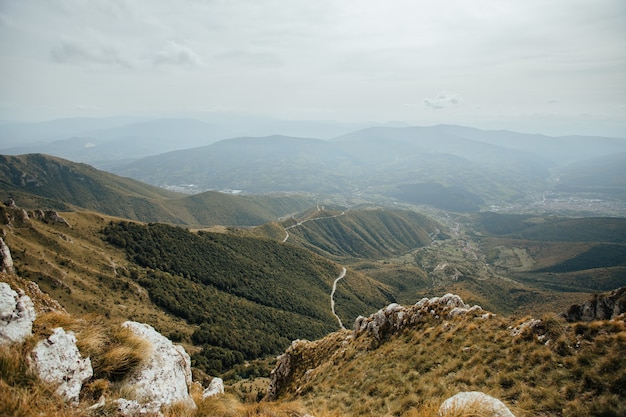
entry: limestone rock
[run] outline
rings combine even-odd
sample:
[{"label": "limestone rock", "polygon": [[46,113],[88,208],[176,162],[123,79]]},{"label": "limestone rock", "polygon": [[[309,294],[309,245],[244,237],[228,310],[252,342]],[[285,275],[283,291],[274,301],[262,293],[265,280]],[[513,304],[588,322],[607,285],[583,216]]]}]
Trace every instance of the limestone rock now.
[{"label": "limestone rock", "polygon": [[626,287],[622,287],[608,293],[595,295],[589,300],[579,305],[573,305],[562,315],[568,322],[602,320],[609,320],[618,316],[626,312]]},{"label": "limestone rock", "polygon": [[499,400],[480,392],[472,391],[474,392],[461,392],[447,399],[441,404],[438,415],[442,417],[465,415],[475,415],[495,417],[515,417],[509,409]]},{"label": "limestone rock", "polygon": [[195,407],[195,403],[189,394],[189,387],[192,381],[190,357],[182,347],[175,345],[149,325],[135,322],[127,321],[122,326],[129,328],[137,335],[149,341],[152,346],[152,351],[143,364],[124,380],[124,385],[133,390],[138,401],[142,404],[156,402],[162,405],[167,405],[177,402],[182,402],[191,407]]},{"label": "limestone rock", "polygon": [[141,403],[135,400],[129,400],[121,398],[114,401],[117,407],[117,410],[120,415],[129,417],[140,416],[161,416],[163,415],[160,410],[162,404],[157,401],[153,401],[148,403]]},{"label": "limestone rock", "polygon": [[0,272],[4,273],[13,274],[15,273],[13,262],[10,251],[8,247],[2,238],[0,238]]},{"label": "limestone rock", "polygon": [[77,403],[82,384],[93,375],[90,358],[82,358],[76,346],[76,339],[72,332],[67,333],[61,328],[55,328],[52,335],[45,340],[40,341],[31,352],[31,360],[41,379],[49,383],[58,384],[57,393],[73,403]]},{"label": "limestone rock", "polygon": [[447,294],[441,297],[423,298],[413,306],[406,307],[395,304],[391,304],[368,317],[359,316],[355,321],[354,330],[354,336],[356,337],[365,332],[380,341],[396,331],[429,318],[439,319],[446,318],[450,319],[464,315],[483,316],[483,309],[479,306],[475,306],[471,307],[463,302],[459,295]]},{"label": "limestone rock", "polygon": [[225,392],[223,380],[219,377],[215,377],[210,383],[208,387],[203,391],[202,395],[202,399],[222,394]]},{"label": "limestone rock", "polygon": [[19,289],[19,293],[15,291],[6,283],[0,281],[0,345],[12,343],[21,342],[32,334],[32,324],[35,319],[36,315],[32,300]]}]

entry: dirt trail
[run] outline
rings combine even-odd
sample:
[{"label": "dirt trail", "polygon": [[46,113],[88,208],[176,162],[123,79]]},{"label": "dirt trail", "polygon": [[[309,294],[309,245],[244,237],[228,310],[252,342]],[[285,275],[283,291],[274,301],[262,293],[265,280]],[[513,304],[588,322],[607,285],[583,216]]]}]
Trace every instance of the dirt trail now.
[{"label": "dirt trail", "polygon": [[336,291],[337,283],[342,279],[345,277],[347,271],[345,267],[344,266],[342,272],[339,276],[339,277],[334,280],[332,290],[330,295],[331,303],[331,310],[333,315],[337,318],[339,325],[341,329],[345,329],[345,328],[341,320],[335,311],[335,306],[334,295]]}]

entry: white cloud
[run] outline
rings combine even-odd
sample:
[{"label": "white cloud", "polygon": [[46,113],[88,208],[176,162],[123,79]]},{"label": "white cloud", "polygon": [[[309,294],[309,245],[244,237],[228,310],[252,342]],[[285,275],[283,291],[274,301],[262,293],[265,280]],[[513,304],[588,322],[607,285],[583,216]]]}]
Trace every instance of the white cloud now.
[{"label": "white cloud", "polygon": [[202,64],[202,61],[197,53],[192,49],[173,40],[168,40],[163,47],[156,54],[154,58],[154,63],[158,65],[192,66],[198,66]]},{"label": "white cloud", "polygon": [[456,106],[462,102],[463,98],[458,94],[447,91],[441,91],[433,98],[425,98],[422,103],[427,107],[435,109],[441,109],[452,106]]}]

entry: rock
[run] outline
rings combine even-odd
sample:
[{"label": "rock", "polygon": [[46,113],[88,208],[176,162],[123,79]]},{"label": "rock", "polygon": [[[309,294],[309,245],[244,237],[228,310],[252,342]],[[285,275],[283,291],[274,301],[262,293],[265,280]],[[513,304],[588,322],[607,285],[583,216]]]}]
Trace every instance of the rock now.
[{"label": "rock", "polygon": [[474,391],[475,392],[461,392],[449,398],[442,403],[439,409],[438,417],[450,417],[464,415],[476,415],[494,417],[515,417],[509,409],[499,400],[483,393]]},{"label": "rock", "polygon": [[622,287],[608,293],[594,295],[591,299],[579,305],[572,305],[566,312],[561,314],[568,322],[602,320],[609,320],[618,316],[626,312],[626,287]]},{"label": "rock", "polygon": [[76,339],[72,332],[67,333],[61,328],[55,328],[52,335],[45,340],[40,341],[31,352],[31,361],[41,379],[49,383],[58,384],[57,393],[73,403],[77,403],[82,384],[94,374],[89,358],[82,358],[76,346]]},{"label": "rock", "polygon": [[511,332],[510,333],[512,337],[516,337],[520,336],[524,334],[528,331],[528,332],[532,332],[542,324],[542,320],[538,319],[529,319],[518,326],[514,328],[510,328]]},{"label": "rock", "polygon": [[286,382],[290,379],[292,371],[292,358],[297,357],[298,355],[298,351],[304,347],[310,342],[298,339],[293,341],[290,347],[281,355],[277,357],[277,364],[270,374],[270,382],[267,393],[266,398],[271,401],[276,400],[283,389]]},{"label": "rock", "polygon": [[124,386],[132,389],[139,403],[144,404],[156,402],[162,405],[169,405],[176,402],[181,402],[191,408],[195,408],[195,404],[189,393],[189,387],[192,382],[190,358],[183,347],[175,345],[149,325],[135,322],[127,321],[123,326],[130,329],[137,335],[149,341],[152,346],[152,351],[143,364],[123,381]]},{"label": "rock", "polygon": [[211,382],[208,387],[203,391],[202,395],[202,399],[222,394],[225,393],[223,380],[221,378],[215,377]]},{"label": "rock", "polygon": [[0,345],[21,342],[32,334],[32,325],[36,317],[34,306],[32,300],[19,289],[19,293],[15,291],[6,283],[0,281]]},{"label": "rock", "polygon": [[391,304],[368,317],[359,316],[356,320],[354,326],[354,336],[357,337],[361,334],[366,333],[374,337],[376,340],[381,341],[391,334],[401,329],[429,318],[434,318],[437,320],[444,318],[451,319],[457,317],[466,315],[479,316],[483,316],[483,309],[479,306],[470,307],[457,295],[451,294],[447,294],[441,297],[424,298],[419,301],[413,306],[406,307],[395,304]]},{"label": "rock", "polygon": [[13,274],[15,273],[13,262],[10,251],[8,247],[2,238],[0,238],[0,272],[4,273]]},{"label": "rock", "polygon": [[114,401],[117,407],[117,410],[120,415],[129,417],[140,416],[161,416],[163,415],[160,410],[162,404],[157,401],[153,401],[148,403],[140,403],[135,400],[129,400],[121,398]]},{"label": "rock", "polygon": [[46,223],[57,223],[65,226],[71,229],[71,226],[67,220],[60,216],[56,211],[52,210],[45,210],[47,211],[39,210],[35,210],[31,213],[31,217],[38,219]]}]

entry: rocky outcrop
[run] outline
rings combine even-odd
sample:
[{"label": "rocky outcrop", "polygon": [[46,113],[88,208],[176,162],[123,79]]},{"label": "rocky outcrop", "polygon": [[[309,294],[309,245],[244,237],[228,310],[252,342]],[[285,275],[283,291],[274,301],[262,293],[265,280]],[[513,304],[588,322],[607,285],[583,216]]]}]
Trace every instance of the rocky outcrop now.
[{"label": "rocky outcrop", "polygon": [[52,335],[46,339],[39,342],[31,353],[31,361],[39,376],[44,381],[57,385],[57,393],[73,403],[77,403],[82,384],[93,375],[93,369],[89,358],[82,358],[76,346],[76,339],[72,332],[67,333],[61,328],[55,328]]},{"label": "rocky outcrop", "polygon": [[52,210],[35,210],[31,212],[31,217],[42,221],[46,223],[56,224],[60,224],[65,226],[71,229],[71,226],[67,220],[60,216],[56,211]]},{"label": "rocky outcrop", "polygon": [[224,384],[222,379],[218,377],[214,377],[207,388],[203,391],[202,395],[202,399],[219,395],[224,394],[225,390]]},{"label": "rocky outcrop", "polygon": [[480,392],[472,391],[474,392],[461,392],[445,400],[440,407],[438,414],[439,417],[470,416],[511,417],[515,417],[505,404],[495,398]]},{"label": "rocky outcrop", "polygon": [[289,381],[292,376],[292,358],[296,358],[299,356],[298,351],[303,347],[309,344],[310,342],[303,340],[294,340],[289,348],[281,355],[277,357],[277,364],[270,374],[270,384],[266,396],[270,401],[277,399],[284,385],[286,385],[285,381]]},{"label": "rocky outcrop", "polygon": [[0,272],[12,274],[15,273],[13,262],[10,251],[8,247],[0,236]]},{"label": "rocky outcrop", "polygon": [[34,306],[30,298],[23,291],[18,289],[19,292],[14,291],[7,283],[0,282],[0,344],[5,344],[21,342],[32,334],[32,324],[36,317]]},{"label": "rocky outcrop", "polygon": [[609,320],[626,313],[626,287],[622,287],[608,293],[594,295],[591,299],[579,305],[572,305],[566,312],[561,314],[568,322],[602,320]]},{"label": "rocky outcrop", "polygon": [[125,322],[123,326],[129,328],[137,335],[149,341],[152,347],[152,353],[144,360],[143,364],[124,380],[123,384],[133,390],[138,403],[144,405],[155,402],[161,405],[168,405],[179,401],[190,407],[195,407],[195,404],[189,393],[189,387],[192,381],[190,358],[183,347],[175,345],[149,325],[135,322]]},{"label": "rocky outcrop", "polygon": [[443,319],[451,319],[455,317],[466,315],[480,316],[484,316],[484,311],[481,307],[476,305],[471,307],[463,302],[459,295],[447,294],[441,297],[424,298],[414,305],[406,307],[395,304],[391,304],[368,317],[359,316],[356,320],[354,326],[354,336],[357,337],[363,334],[367,334],[379,341],[383,340],[391,334],[401,329],[415,324],[428,318]]}]

